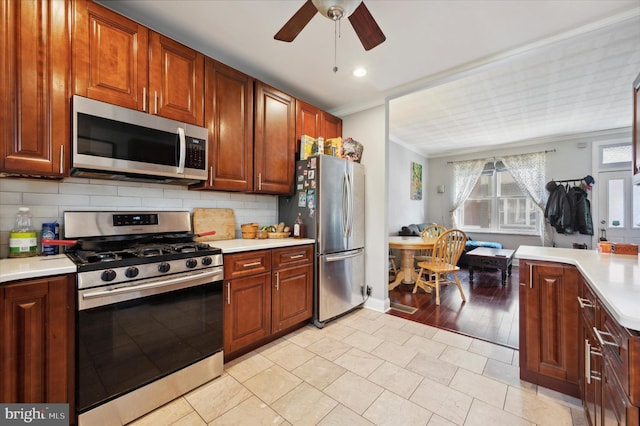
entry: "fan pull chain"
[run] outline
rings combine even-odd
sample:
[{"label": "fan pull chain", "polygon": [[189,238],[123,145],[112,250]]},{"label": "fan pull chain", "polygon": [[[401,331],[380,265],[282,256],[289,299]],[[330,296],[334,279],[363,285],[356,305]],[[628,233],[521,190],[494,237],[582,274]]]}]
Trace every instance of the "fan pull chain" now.
[{"label": "fan pull chain", "polygon": [[339,29],[338,24],[340,20],[334,20],[334,64],[333,71],[335,74],[338,70],[337,63],[337,41]]}]

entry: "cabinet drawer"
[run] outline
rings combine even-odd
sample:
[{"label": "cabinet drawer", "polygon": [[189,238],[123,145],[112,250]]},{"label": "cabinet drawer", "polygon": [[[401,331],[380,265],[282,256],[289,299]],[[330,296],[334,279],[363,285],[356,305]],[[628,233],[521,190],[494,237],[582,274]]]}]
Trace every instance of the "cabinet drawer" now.
[{"label": "cabinet drawer", "polygon": [[271,252],[268,250],[259,250],[257,251],[243,252],[241,253],[225,255],[224,258],[224,273],[225,279],[230,279],[258,274],[271,271]]},{"label": "cabinet drawer", "polygon": [[303,246],[296,246],[277,249],[273,249],[272,264],[273,269],[281,268],[285,267],[302,265],[312,263],[313,257],[313,245],[305,245]]}]

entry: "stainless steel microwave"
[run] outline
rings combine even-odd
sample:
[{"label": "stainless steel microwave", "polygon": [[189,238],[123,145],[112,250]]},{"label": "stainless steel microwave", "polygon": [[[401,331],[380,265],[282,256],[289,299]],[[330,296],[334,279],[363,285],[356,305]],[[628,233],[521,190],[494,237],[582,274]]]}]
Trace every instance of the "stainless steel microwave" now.
[{"label": "stainless steel microwave", "polygon": [[72,157],[71,176],[119,180],[144,181],[158,183],[187,184],[196,183],[207,179],[208,145],[207,141],[208,133],[206,128],[192,125],[150,114],[74,95],[72,120],[73,124]]}]

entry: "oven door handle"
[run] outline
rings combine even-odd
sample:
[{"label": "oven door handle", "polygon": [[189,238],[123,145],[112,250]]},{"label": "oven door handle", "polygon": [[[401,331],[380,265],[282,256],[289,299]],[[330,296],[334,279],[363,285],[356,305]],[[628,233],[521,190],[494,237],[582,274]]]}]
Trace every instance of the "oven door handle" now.
[{"label": "oven door handle", "polygon": [[115,287],[115,286],[105,290],[81,292],[78,302],[78,309],[82,310],[147,296],[164,293],[181,289],[223,280],[223,272],[222,267],[217,267],[209,271],[201,272],[196,274],[182,275],[178,277],[159,281],[156,280],[135,285]]}]

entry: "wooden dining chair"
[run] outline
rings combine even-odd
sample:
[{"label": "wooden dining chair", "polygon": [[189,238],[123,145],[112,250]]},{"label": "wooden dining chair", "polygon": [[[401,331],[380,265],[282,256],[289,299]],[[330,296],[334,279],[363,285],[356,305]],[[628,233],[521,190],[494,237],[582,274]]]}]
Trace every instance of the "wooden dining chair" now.
[{"label": "wooden dining chair", "polygon": [[[435,288],[436,292],[436,305],[440,305],[440,285],[453,284],[457,286],[463,301],[467,301],[456,272],[460,269],[457,264],[465,246],[467,240],[466,235],[463,231],[456,229],[451,229],[446,231],[438,237],[434,245],[431,258],[428,260],[418,263],[420,269],[414,286],[413,293],[416,293],[419,287],[427,292],[431,292],[430,288]],[[452,275],[453,281],[447,276]]]},{"label": "wooden dining chair", "polygon": [[393,271],[393,279],[395,280],[398,272],[395,260],[396,256],[389,250],[389,256],[388,254],[389,264],[389,271]]},{"label": "wooden dining chair", "polygon": [[[445,232],[447,228],[441,225],[433,224],[429,225],[423,229],[420,235],[422,239],[434,239]],[[422,250],[414,255],[414,257],[416,264],[431,259],[432,248],[426,250]]]}]

